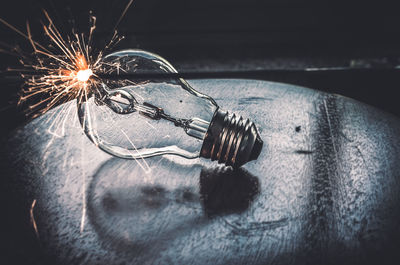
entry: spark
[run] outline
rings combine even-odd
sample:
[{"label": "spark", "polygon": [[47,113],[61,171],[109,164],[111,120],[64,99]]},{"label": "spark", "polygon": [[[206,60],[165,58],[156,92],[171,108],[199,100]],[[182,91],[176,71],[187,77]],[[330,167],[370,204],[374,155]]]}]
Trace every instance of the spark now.
[{"label": "spark", "polygon": [[[140,159],[142,160],[143,164],[137,159],[133,156],[135,160],[145,173],[148,174],[151,172],[151,168],[150,167],[143,157],[140,154],[141,158]],[[138,149],[136,147],[133,142],[129,137],[125,131],[121,129],[120,130],[127,139],[132,146],[135,150],[135,152],[139,153]]]},{"label": "spark", "polygon": [[[86,102],[91,95],[100,95],[102,81],[99,74],[107,73],[103,66],[119,70],[118,62],[102,63],[103,55],[124,38],[117,34],[117,27],[124,17],[134,0],[130,0],[123,11],[115,26],[110,39],[102,49],[94,49],[93,44],[93,34],[96,28],[96,16],[89,15],[90,26],[87,33],[76,33],[73,28],[70,35],[62,35],[47,11],[43,10],[45,20],[42,24],[44,35],[48,38],[48,43],[40,43],[33,39],[29,22],[26,23],[26,33],[1,18],[0,22],[27,40],[32,48],[32,52],[24,51],[17,47],[5,49],[0,49],[1,52],[17,56],[23,69],[14,69],[8,68],[7,70],[19,73],[24,81],[18,103],[20,105],[27,105],[26,114],[34,118],[40,116],[54,107],[66,102],[75,100],[79,103]],[[62,108],[56,116],[56,111],[48,120],[53,120],[48,131],[53,135],[44,150],[43,165],[49,154],[49,147],[53,144],[54,138],[64,136],[65,124],[69,112]],[[80,224],[80,233],[84,232],[86,212],[86,174],[82,166],[82,208]],[[38,239],[39,235],[33,212],[36,202],[36,198],[31,205],[30,213],[31,221]],[[145,161],[145,166],[138,162],[147,174],[150,169]],[[56,133],[57,127],[52,134],[52,127],[56,127],[61,126],[61,135]],[[86,159],[82,150],[82,162]],[[60,122],[60,116],[64,116],[64,120]],[[121,84],[128,83],[125,79]],[[92,114],[88,113],[89,119]]]},{"label": "spark", "polygon": [[34,229],[36,235],[39,240],[39,234],[36,222],[34,216],[34,208],[36,204],[36,199],[34,199],[31,206],[30,211],[30,217],[32,225]]},{"label": "spark", "polygon": [[75,33],[72,29],[72,34],[68,36],[63,36],[54,23],[47,11],[43,10],[45,21],[42,25],[44,33],[49,41],[47,45],[39,43],[33,39],[29,23],[26,23],[26,34],[3,19],[0,18],[0,22],[28,40],[34,52],[29,55],[24,51],[15,48],[12,52],[18,54],[19,60],[24,69],[8,69],[8,71],[16,71],[20,74],[24,81],[18,104],[20,105],[28,101],[26,113],[30,116],[36,117],[46,112],[52,108],[62,103],[75,99],[79,102],[85,99],[84,95],[99,94],[101,81],[97,74],[101,72],[102,61],[101,60],[106,50],[111,48],[122,39],[115,32],[108,44],[102,50],[97,50],[92,47],[93,33],[96,28],[96,17],[90,15],[90,28],[88,34],[82,34]]},{"label": "spark", "polygon": [[148,126],[155,130],[157,129],[151,124],[147,121],[146,120],[146,124],[148,124]]},{"label": "spark", "polygon": [[[82,174],[83,178],[82,183],[82,209],[81,216],[80,229],[80,233],[82,234],[84,230],[85,225],[86,209],[87,208],[86,203],[86,179],[85,174],[84,167],[82,167]],[[82,149],[82,159],[84,159],[84,153]]]},{"label": "spark", "polygon": [[116,32],[116,30],[119,24],[122,20],[126,14],[126,13],[132,4],[134,0],[130,0],[126,6],[124,10],[118,20],[114,27],[113,31]]},{"label": "spark", "polygon": [[[96,74],[100,72],[102,64],[101,60],[105,52],[119,42],[123,38],[118,36],[115,29],[112,38],[104,48],[98,51],[92,47],[93,35],[96,28],[96,16],[90,16],[90,27],[88,35],[75,33],[73,28],[71,36],[63,36],[60,32],[47,12],[43,10],[45,18],[45,23],[42,23],[44,33],[49,41],[46,45],[40,43],[33,39],[29,23],[26,23],[26,34],[0,17],[0,22],[18,34],[28,40],[33,50],[31,54],[16,48],[9,51],[2,49],[0,51],[17,56],[24,69],[8,69],[8,71],[19,72],[24,81],[20,97],[18,104],[29,102],[27,110],[27,114],[33,118],[45,113],[52,108],[62,103],[76,99],[78,103],[82,101],[87,101],[89,95],[95,93],[99,93],[99,88],[101,81]],[[83,170],[82,199],[82,211],[80,227],[81,234],[84,229],[86,212],[85,183],[85,173]],[[34,200],[31,206],[30,213],[31,221],[37,237],[40,238],[34,217],[33,210],[36,204],[36,200]],[[130,1],[118,21],[119,24],[132,2]],[[52,144],[54,137],[47,145],[43,161],[43,163],[48,155],[47,148]],[[58,115],[53,120],[51,127],[59,120]],[[64,128],[66,117],[61,123]],[[82,160],[85,158],[82,152]],[[60,116],[64,111],[59,112]]]}]

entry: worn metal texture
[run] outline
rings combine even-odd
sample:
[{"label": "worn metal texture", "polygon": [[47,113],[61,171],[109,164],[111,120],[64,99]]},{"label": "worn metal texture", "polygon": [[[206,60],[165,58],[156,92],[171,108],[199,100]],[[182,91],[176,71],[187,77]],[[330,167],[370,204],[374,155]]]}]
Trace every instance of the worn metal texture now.
[{"label": "worn metal texture", "polygon": [[[400,164],[400,121],[395,117],[348,98],[284,84],[247,80],[199,80],[190,82],[194,88],[213,97],[223,109],[234,112],[255,121],[265,145],[259,158],[234,171],[203,159],[191,160],[170,156],[152,158],[141,161],[123,160],[111,157],[95,147],[83,133],[76,116],[76,105],[72,102],[50,112],[17,130],[7,143],[10,173],[7,177],[15,197],[27,202],[21,210],[29,214],[31,203],[36,199],[33,215],[38,231],[37,245],[41,262],[68,264],[379,264],[397,264],[400,235]],[[150,131],[155,137],[159,137],[160,131]],[[146,162],[151,170],[146,170]]]}]

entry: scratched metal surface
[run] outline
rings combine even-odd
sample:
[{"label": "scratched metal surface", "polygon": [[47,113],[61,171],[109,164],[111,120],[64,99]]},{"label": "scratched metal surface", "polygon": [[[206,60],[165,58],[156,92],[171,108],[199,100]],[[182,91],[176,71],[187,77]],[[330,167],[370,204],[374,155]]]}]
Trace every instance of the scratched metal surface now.
[{"label": "scratched metal surface", "polygon": [[[43,253],[44,261],[65,264],[252,264],[395,263],[400,239],[400,183],[400,167],[397,162],[400,155],[400,123],[397,118],[350,99],[289,85],[261,81],[241,80],[199,80],[190,82],[196,89],[214,97],[221,107],[251,118],[257,124],[265,144],[259,159],[236,171],[220,167],[203,159],[189,161],[174,157],[162,157],[145,159],[152,171],[146,173],[138,162],[113,158],[97,149],[84,135],[76,118],[76,109],[73,103],[65,105],[18,129],[7,145],[12,171],[11,177],[24,185],[15,186],[15,194],[29,203],[37,199],[33,213],[38,229],[38,249]],[[68,115],[63,124],[57,115]]]}]

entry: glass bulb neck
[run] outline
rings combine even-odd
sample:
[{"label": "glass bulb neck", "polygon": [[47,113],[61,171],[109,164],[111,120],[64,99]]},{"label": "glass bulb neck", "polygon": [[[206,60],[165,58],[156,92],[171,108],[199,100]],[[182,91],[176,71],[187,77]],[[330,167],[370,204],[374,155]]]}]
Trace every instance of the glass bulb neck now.
[{"label": "glass bulb neck", "polygon": [[244,119],[240,116],[236,116],[235,114],[229,115],[228,113],[218,109],[215,113],[205,136],[203,144],[200,153],[200,157],[209,158],[213,161],[218,160],[218,162],[235,168],[239,167],[252,160],[256,160],[261,152],[263,143],[253,122],[248,119]]}]

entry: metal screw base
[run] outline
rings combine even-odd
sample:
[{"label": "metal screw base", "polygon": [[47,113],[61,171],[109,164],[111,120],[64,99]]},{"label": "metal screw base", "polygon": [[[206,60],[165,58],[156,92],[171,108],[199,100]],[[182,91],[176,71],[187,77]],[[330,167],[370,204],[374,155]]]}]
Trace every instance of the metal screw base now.
[{"label": "metal screw base", "polygon": [[257,159],[262,149],[263,143],[253,122],[248,119],[244,120],[241,116],[237,116],[234,114],[228,116],[228,112],[217,110],[214,115],[207,132],[201,149],[200,156],[205,158],[209,158],[213,161],[218,160],[219,163],[223,163],[228,166],[239,167],[248,162]]}]

